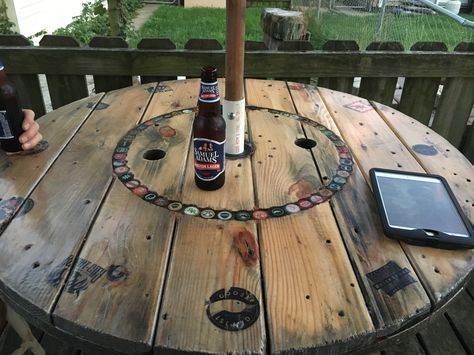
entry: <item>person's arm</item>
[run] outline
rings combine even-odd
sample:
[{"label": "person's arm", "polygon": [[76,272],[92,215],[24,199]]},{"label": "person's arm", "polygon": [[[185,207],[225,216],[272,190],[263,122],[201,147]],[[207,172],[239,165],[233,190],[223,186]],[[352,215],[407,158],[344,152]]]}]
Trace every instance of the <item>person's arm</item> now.
[{"label": "person's arm", "polygon": [[28,150],[32,149],[41,141],[43,137],[39,131],[39,125],[34,119],[35,115],[32,110],[24,109],[24,114],[25,114],[22,126],[24,132],[20,135],[19,140],[22,145],[22,150]]}]

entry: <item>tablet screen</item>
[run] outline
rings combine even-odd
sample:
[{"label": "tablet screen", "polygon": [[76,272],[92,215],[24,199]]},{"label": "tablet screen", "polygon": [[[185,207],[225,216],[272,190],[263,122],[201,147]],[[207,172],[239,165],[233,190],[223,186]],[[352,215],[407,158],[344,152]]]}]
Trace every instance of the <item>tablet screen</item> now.
[{"label": "tablet screen", "polygon": [[390,227],[395,228],[410,230],[418,229],[433,230],[460,237],[469,237],[469,233],[449,195],[442,181],[434,177],[398,174],[378,171],[375,174],[376,180],[379,187],[380,195],[387,219]]}]

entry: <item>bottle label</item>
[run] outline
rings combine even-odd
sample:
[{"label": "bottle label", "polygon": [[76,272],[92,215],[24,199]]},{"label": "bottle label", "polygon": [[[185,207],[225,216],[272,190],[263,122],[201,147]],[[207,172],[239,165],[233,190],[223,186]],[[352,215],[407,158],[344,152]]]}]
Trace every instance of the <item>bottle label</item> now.
[{"label": "bottle label", "polygon": [[14,138],[13,134],[12,134],[10,126],[8,122],[7,115],[6,111],[0,111],[0,139],[9,139]]},{"label": "bottle label", "polygon": [[194,146],[194,159],[195,173],[199,179],[206,181],[210,181],[214,180],[224,172],[225,168],[225,155],[224,150],[225,140],[220,142],[203,138],[193,138]]},{"label": "bottle label", "polygon": [[200,90],[199,101],[207,103],[212,103],[220,101],[220,99],[218,87],[218,83],[217,81],[212,83],[206,83],[201,81]]}]

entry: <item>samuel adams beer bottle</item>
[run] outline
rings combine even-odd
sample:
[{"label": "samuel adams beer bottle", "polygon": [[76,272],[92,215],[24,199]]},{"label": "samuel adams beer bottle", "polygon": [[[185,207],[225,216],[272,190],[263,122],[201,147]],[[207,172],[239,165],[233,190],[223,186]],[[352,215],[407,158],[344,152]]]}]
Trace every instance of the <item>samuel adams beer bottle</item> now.
[{"label": "samuel adams beer bottle", "polygon": [[195,171],[195,183],[200,189],[207,190],[216,190],[223,186],[225,179],[225,153],[224,149],[225,139],[225,122],[220,112],[220,99],[217,80],[217,70],[213,67],[208,66],[201,69],[201,80],[199,97],[198,102],[198,111],[193,124],[194,161]]},{"label": "samuel adams beer bottle", "polygon": [[24,117],[24,114],[19,104],[16,90],[12,84],[7,80],[3,65],[0,61],[0,141],[2,149],[7,152],[17,152],[23,150],[18,139],[23,132],[22,125]]}]

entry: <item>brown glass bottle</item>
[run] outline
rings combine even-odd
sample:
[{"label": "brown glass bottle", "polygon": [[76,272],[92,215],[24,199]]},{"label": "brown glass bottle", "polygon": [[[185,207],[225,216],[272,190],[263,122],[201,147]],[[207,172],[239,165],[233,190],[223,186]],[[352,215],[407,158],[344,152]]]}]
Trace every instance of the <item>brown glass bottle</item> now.
[{"label": "brown glass bottle", "polygon": [[15,87],[8,81],[5,73],[3,64],[0,61],[0,143],[3,150],[7,152],[17,152],[23,150],[18,139],[23,132],[22,125],[24,117],[24,113],[19,103],[17,93]]},{"label": "brown glass bottle", "polygon": [[195,183],[200,189],[207,190],[216,190],[223,186],[225,181],[225,152],[224,148],[225,140],[225,122],[221,114],[220,99],[217,81],[217,70],[213,67],[208,66],[201,69],[201,82],[198,103],[198,111],[194,120],[193,127],[193,145],[194,153]]}]

